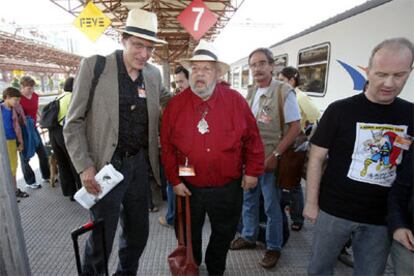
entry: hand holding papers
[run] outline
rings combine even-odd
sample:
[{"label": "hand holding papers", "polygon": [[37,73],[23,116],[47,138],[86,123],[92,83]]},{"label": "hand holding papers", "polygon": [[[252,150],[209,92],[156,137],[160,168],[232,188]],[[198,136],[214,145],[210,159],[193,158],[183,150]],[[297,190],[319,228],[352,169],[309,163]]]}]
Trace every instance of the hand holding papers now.
[{"label": "hand holding papers", "polygon": [[96,196],[91,194],[87,192],[85,188],[83,187],[74,195],[74,199],[85,208],[89,209],[101,199],[119,183],[124,179],[123,175],[114,168],[111,163],[105,166],[96,174],[95,179],[101,187],[102,192]]}]

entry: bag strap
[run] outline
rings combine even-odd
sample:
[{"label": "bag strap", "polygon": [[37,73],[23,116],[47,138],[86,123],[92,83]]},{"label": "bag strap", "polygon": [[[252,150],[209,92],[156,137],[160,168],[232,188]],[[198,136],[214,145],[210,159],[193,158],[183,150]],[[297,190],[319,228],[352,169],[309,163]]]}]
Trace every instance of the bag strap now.
[{"label": "bag strap", "polygon": [[193,251],[192,244],[191,225],[190,205],[190,200],[188,195],[187,194],[185,198],[186,202],[186,236],[187,240],[186,253],[187,251],[186,258],[186,263],[193,263],[194,261]]},{"label": "bag strap", "polygon": [[94,68],[94,75],[91,84],[90,93],[89,91],[89,96],[84,116],[83,120],[84,119],[85,119],[89,110],[91,108],[96,88],[97,85],[99,81],[100,76],[103,71],[105,67],[106,59],[104,56],[98,55],[96,57],[96,62]]},{"label": "bag strap", "polygon": [[[190,263],[194,262],[193,250],[192,246],[191,223],[190,204],[190,200],[188,195],[186,195],[185,198],[186,217],[185,221],[186,227],[186,238],[187,242],[186,249],[186,263]],[[179,196],[176,196],[177,204],[178,227],[178,244],[184,246],[184,232],[183,227],[184,229],[183,220],[183,214],[182,201],[183,197]]]},{"label": "bag strap", "polygon": [[284,126],[285,122],[284,113],[284,101],[281,89],[282,89],[282,85],[280,85],[277,94],[278,92],[278,100],[279,118],[281,131],[281,135],[283,138],[284,134]]},{"label": "bag strap", "polygon": [[181,197],[177,195],[176,197],[177,207],[178,225],[178,244],[184,246],[184,241],[183,224],[183,220],[182,216],[183,212],[182,207],[182,201]]}]

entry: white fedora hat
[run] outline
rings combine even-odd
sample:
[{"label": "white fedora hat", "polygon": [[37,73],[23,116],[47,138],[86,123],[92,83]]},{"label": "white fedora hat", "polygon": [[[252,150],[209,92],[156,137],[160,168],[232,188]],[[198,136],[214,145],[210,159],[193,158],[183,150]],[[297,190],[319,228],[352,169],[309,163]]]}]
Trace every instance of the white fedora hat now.
[{"label": "white fedora hat", "polygon": [[180,60],[180,62],[185,68],[189,70],[191,67],[191,62],[194,61],[209,61],[216,62],[218,65],[220,69],[220,74],[221,76],[225,74],[230,70],[230,66],[227,64],[223,62],[219,61],[217,54],[217,50],[213,45],[213,44],[204,40],[200,40],[199,44],[198,44],[193,53],[193,55],[190,59],[186,59]]},{"label": "white fedora hat", "polygon": [[158,43],[167,44],[167,42],[156,37],[158,24],[157,21],[157,17],[155,13],[150,12],[140,9],[136,8],[129,11],[125,27],[124,29],[117,29],[118,31],[126,33],[138,37]]}]

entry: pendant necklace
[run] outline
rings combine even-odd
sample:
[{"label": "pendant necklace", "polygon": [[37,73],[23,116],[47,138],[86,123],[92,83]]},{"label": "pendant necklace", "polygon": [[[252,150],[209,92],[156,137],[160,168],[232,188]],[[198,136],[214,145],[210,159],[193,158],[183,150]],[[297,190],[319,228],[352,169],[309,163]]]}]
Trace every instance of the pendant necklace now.
[{"label": "pendant necklace", "polygon": [[202,114],[202,118],[200,120],[197,125],[198,129],[199,132],[203,135],[209,132],[209,126],[205,118],[208,113],[208,111],[204,111]]}]

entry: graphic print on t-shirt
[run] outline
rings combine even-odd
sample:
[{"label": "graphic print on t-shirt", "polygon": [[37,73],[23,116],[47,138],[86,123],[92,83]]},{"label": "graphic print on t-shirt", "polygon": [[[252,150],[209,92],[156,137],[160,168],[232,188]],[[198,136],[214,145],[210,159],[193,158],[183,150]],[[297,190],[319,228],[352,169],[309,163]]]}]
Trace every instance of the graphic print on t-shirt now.
[{"label": "graphic print on t-shirt", "polygon": [[402,149],[398,147],[394,146],[394,141],[397,136],[404,137],[407,132],[407,126],[401,125],[362,123],[358,122],[356,126],[356,137],[352,157],[352,161],[347,176],[354,180],[366,183],[378,185],[386,187],[390,187],[395,179],[396,175],[396,166],[401,162],[402,156]]}]

